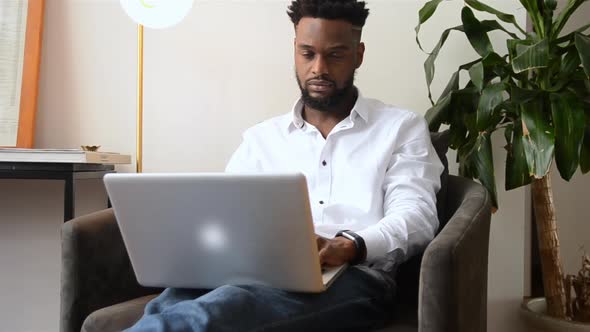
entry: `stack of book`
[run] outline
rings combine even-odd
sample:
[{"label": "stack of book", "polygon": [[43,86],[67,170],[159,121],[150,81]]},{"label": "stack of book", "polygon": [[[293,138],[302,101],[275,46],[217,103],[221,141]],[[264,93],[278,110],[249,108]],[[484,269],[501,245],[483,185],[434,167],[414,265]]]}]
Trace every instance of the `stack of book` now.
[{"label": "stack of book", "polygon": [[85,163],[108,164],[130,164],[132,156],[113,152],[96,152],[84,151],[80,149],[33,149],[11,148],[0,148],[0,162],[36,162],[59,163]]}]

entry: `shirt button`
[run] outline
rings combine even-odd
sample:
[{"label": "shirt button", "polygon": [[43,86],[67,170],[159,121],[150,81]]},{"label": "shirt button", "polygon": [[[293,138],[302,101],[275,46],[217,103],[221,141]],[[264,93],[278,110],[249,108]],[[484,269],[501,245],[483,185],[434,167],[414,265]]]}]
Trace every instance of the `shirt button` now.
[{"label": "shirt button", "polygon": [[327,165],[327,163],[324,159],[324,161],[322,161],[322,165],[325,166]]},{"label": "shirt button", "polygon": [[323,206],[324,202],[322,199],[320,202],[319,200],[319,204],[322,204]]}]

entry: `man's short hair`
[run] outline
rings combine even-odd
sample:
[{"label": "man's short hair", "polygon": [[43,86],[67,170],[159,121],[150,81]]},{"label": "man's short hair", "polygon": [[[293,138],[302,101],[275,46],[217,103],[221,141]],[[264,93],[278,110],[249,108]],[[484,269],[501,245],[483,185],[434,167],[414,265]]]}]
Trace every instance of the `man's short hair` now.
[{"label": "man's short hair", "polygon": [[352,0],[293,0],[288,9],[287,13],[296,27],[303,17],[307,17],[337,20],[343,20],[351,23],[354,27],[361,28],[363,27],[369,14],[369,9],[365,8],[366,4],[364,1]]}]

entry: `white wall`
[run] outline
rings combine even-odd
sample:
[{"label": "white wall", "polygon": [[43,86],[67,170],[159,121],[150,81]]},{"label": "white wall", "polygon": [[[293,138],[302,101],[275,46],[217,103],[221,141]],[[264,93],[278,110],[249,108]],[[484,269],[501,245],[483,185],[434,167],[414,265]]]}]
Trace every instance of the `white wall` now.
[{"label": "white wall", "polygon": [[555,167],[552,176],[554,201],[556,208],[556,215],[560,240],[561,255],[564,273],[569,274],[576,274],[582,266],[582,255],[585,253],[590,255],[590,209],[588,209],[588,198],[590,195],[590,176],[582,174],[578,171],[569,183],[561,178]]},{"label": "white wall", "polygon": [[[168,30],[151,30],[146,32],[145,61],[145,171],[184,170],[189,171],[221,170],[240,140],[242,131],[261,120],[288,112],[299,93],[295,81],[292,57],[293,29],[285,12],[288,1],[202,1],[179,26]],[[422,63],[426,56],[417,50],[413,29],[419,4],[407,1],[371,1],[372,13],[365,28],[364,37],[367,47],[365,63],[358,72],[357,83],[363,94],[424,113],[428,105],[426,97]]]},{"label": "white wall", "polygon": [[[285,13],[287,0],[265,1],[214,0],[197,2],[194,9],[184,22],[174,28],[160,31],[145,30],[145,147],[144,170],[149,171],[213,171],[221,169],[239,142],[244,129],[268,117],[288,112],[297,95],[292,58],[293,29]],[[82,144],[101,144],[103,149],[131,153],[134,149],[135,75],[135,26],[122,13],[117,0],[50,0],[47,4],[36,146],[41,147],[76,147]],[[0,242],[2,246],[2,278],[12,282],[0,282],[17,287],[3,289],[0,312],[0,331],[53,331],[57,329],[59,273],[59,232],[62,188],[60,184],[33,181],[0,181]],[[358,73],[357,84],[365,95],[424,113],[428,106],[422,63],[426,56],[416,47],[413,30],[422,1],[371,0],[371,13],[364,34],[367,50],[365,63]],[[491,234],[489,276],[489,331],[520,331],[517,309],[523,294],[524,228],[524,192],[519,190],[507,194],[500,191],[501,211],[494,216]],[[434,90],[440,92],[451,72],[475,55],[462,36],[451,36],[438,64]],[[423,29],[424,44],[431,49],[443,29],[459,21],[461,1],[443,3],[438,14]],[[524,25],[524,12],[517,9],[517,1],[491,1],[503,10],[517,13],[518,20]],[[32,308],[21,300],[23,287],[44,305]],[[96,207],[103,201],[102,188],[92,199]],[[503,45],[501,34],[493,34],[498,45]],[[496,158],[497,167],[502,170],[503,158]],[[42,263],[36,271],[29,266]],[[134,167],[128,166],[119,170],[130,171]]]}]

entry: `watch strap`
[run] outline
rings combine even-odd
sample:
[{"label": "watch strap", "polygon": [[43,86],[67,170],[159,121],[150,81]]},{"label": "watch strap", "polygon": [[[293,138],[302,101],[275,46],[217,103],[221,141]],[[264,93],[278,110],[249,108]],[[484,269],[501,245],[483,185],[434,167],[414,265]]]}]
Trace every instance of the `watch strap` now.
[{"label": "watch strap", "polygon": [[356,250],[356,256],[354,260],[349,264],[354,265],[359,264],[365,261],[367,253],[365,241],[361,236],[356,233],[349,230],[342,230],[337,233],[335,237],[344,237],[350,240],[354,243]]}]

